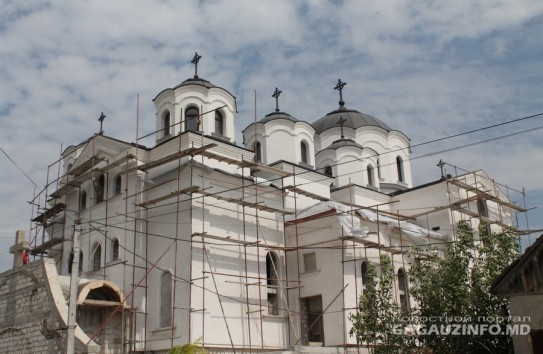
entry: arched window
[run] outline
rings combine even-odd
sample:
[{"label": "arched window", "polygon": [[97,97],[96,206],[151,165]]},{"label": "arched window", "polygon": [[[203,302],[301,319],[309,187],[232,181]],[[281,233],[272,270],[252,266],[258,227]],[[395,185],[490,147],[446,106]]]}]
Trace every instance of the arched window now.
[{"label": "arched window", "polygon": [[398,177],[398,181],[400,182],[404,182],[404,176],[403,165],[403,161],[401,157],[399,155],[396,159],[397,171]]},{"label": "arched window", "polygon": [[399,269],[398,272],[398,286],[400,302],[401,309],[405,311],[409,309],[408,288],[407,279],[405,275],[405,273],[403,269]]},{"label": "arched window", "polygon": [[268,289],[267,291],[268,307],[268,315],[279,315],[278,297],[277,293],[278,279],[278,267],[277,256],[273,252],[269,252],[266,256],[266,273]]},{"label": "arched window", "polygon": [[168,111],[166,111],[163,117],[163,129],[164,137],[169,136],[170,134],[170,128],[171,124],[170,117],[170,112]]},{"label": "arched window", "polygon": [[81,194],[80,199],[80,211],[82,211],[86,209],[87,205],[87,194],[84,190]]},{"label": "arched window", "polygon": [[369,280],[368,277],[368,271],[367,267],[368,265],[366,261],[363,261],[361,265],[361,277],[363,290],[367,285]]},{"label": "arched window", "polygon": [[115,178],[114,195],[116,196],[121,194],[122,192],[122,179],[121,175],[119,175]]},{"label": "arched window", "polygon": [[383,178],[381,176],[381,167],[380,160],[378,157],[377,162],[377,167],[378,177],[379,179]]},{"label": "arched window", "polygon": [[72,163],[68,163],[66,167],[66,172],[69,172],[71,168],[73,165]]},{"label": "arched window", "polygon": [[484,199],[478,199],[477,202],[477,206],[478,212],[481,218],[480,219],[480,223],[479,227],[480,231],[481,231],[485,232],[487,236],[491,235],[491,225],[484,220],[483,218],[488,218],[488,210],[486,202]]},{"label": "arched window", "polygon": [[370,186],[374,186],[374,178],[373,173],[374,175],[373,169],[374,168],[370,165],[367,166],[367,171],[368,185]]},{"label": "arched window", "polygon": [[166,271],[162,273],[160,281],[160,290],[161,294],[160,299],[160,317],[159,324],[161,328],[171,327],[172,323],[172,274]]},{"label": "arched window", "polygon": [[333,172],[332,167],[328,165],[324,167],[324,174],[330,177],[333,177]]},{"label": "arched window", "polygon": [[305,163],[309,163],[308,156],[308,148],[306,142],[302,141],[300,144],[301,160],[301,162]]},{"label": "arched window", "polygon": [[277,258],[276,254],[272,253],[273,252],[268,252],[266,256],[266,267],[267,285],[272,286],[277,286],[278,284],[278,270],[277,272],[278,266]]},{"label": "arched window", "polygon": [[262,162],[262,148],[260,142],[257,141],[254,145],[255,158],[255,162],[260,163]]},{"label": "arched window", "polygon": [[120,246],[118,238],[113,240],[112,249],[112,261],[115,261],[119,259],[119,250]]},{"label": "arched window", "polygon": [[104,200],[105,180],[105,176],[106,175],[102,174],[94,181],[94,186],[96,194],[96,203],[100,203]]},{"label": "arched window", "polygon": [[185,110],[185,131],[198,131],[199,129],[199,112],[198,108],[194,107],[190,107]]},{"label": "arched window", "polygon": [[83,263],[84,259],[83,255],[83,251],[80,251],[79,264],[78,269],[79,267],[79,273],[80,275],[83,271]]},{"label": "arched window", "polygon": [[94,253],[93,256],[93,270],[99,270],[101,267],[101,246],[98,242],[95,247]]},{"label": "arched window", "polygon": [[216,110],[215,113],[215,133],[222,135],[224,135],[224,121],[223,114],[218,110]]}]

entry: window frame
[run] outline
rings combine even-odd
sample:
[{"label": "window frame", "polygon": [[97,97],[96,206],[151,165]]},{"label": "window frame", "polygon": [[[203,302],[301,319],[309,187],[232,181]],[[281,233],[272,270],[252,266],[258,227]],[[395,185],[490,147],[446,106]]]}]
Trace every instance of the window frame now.
[{"label": "window frame", "polygon": [[[188,106],[184,111],[185,120],[184,121],[184,125],[185,131],[199,131],[200,129],[200,121],[199,123],[200,117],[200,112],[198,107],[194,106]],[[196,114],[192,114],[192,111],[196,111]],[[189,117],[188,113],[191,112],[190,116]]]},{"label": "window frame", "polygon": [[215,133],[219,135],[224,136],[224,125],[225,121],[223,112],[220,112],[222,111],[218,109],[216,110],[215,111],[215,115],[214,119],[215,125]]},{"label": "window frame", "polygon": [[169,110],[166,110],[163,114],[162,120],[163,126],[163,137],[167,137],[171,135],[171,114]]},{"label": "window frame", "polygon": [[[160,295],[158,303],[159,303],[159,328],[171,328],[173,321],[172,307],[173,301],[173,274],[169,271],[163,271],[163,272],[160,278]],[[164,310],[169,308],[169,311]],[[166,278],[168,281],[164,282]]]},{"label": "window frame", "polygon": [[[317,265],[316,252],[309,252],[311,253],[307,253],[303,254],[304,273],[308,273],[317,271],[318,270]],[[308,265],[312,265],[309,268]],[[308,262],[311,261],[311,263]]]}]

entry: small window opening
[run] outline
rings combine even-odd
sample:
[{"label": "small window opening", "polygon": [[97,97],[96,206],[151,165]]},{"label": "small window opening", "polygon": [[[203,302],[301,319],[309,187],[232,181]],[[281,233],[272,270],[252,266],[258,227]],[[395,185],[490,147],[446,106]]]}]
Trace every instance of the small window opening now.
[{"label": "small window opening", "polygon": [[224,120],[223,115],[220,110],[216,110],[215,113],[215,133],[222,135],[224,135]]},{"label": "small window opening", "polygon": [[185,114],[185,131],[198,131],[199,129],[199,112],[198,108],[194,107],[190,107],[186,109]]}]

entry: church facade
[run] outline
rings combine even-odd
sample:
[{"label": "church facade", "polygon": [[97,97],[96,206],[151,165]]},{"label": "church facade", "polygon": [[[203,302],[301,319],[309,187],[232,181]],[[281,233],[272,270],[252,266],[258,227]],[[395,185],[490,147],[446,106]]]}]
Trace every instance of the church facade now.
[{"label": "church facade", "polygon": [[[47,188],[47,205],[35,216],[36,234],[43,231],[44,237],[30,245],[31,254],[53,259],[60,280],[76,270],[84,283],[102,282],[78,301],[79,321],[88,341],[79,345],[100,347],[100,333],[112,317],[121,325],[121,342],[100,350],[107,353],[166,353],[172,346],[199,341],[211,352],[253,352],[282,351],[295,346],[330,347],[332,351],[360,351],[350,331],[349,315],[356,311],[359,295],[364,291],[365,270],[369,262],[378,263],[381,255],[389,255],[396,273],[395,301],[407,311],[414,306],[409,294],[410,247],[424,243],[441,244],[454,233],[457,221],[470,220],[476,229],[481,223],[494,232],[512,224],[515,213],[522,211],[482,170],[446,176],[421,186],[413,186],[409,137],[376,118],[348,107],[343,98],[344,83],[340,79],[335,87],[341,96],[338,107],[312,123],[300,120],[279,108],[279,89],[274,92],[277,109],[243,130],[243,146],[235,145],[236,98],[229,92],[196,75],[159,93],[153,101],[156,109],[155,146],[147,147],[109,137],[101,133],[66,149],[61,156],[62,176]],[[74,229],[79,235],[81,247],[78,269],[72,268]],[[62,323],[62,318],[49,318],[49,323]]]}]

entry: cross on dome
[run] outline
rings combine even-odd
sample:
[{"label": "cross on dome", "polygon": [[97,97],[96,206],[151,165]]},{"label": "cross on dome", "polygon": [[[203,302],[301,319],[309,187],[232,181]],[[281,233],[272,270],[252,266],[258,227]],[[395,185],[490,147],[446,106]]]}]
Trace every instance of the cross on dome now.
[{"label": "cross on dome", "polygon": [[346,82],[342,82],[341,79],[338,79],[338,83],[337,84],[334,88],[334,89],[339,91],[340,95],[340,98],[339,105],[344,107],[345,103],[343,100],[342,93],[343,87],[347,84]]},{"label": "cross on dome", "polygon": [[195,73],[194,78],[197,79],[198,77],[198,64],[199,60],[203,57],[200,55],[199,56],[197,52],[195,52],[195,54],[191,62],[191,63],[195,64]]},{"label": "cross on dome", "polygon": [[276,86],[274,93],[272,95],[273,99],[274,97],[276,101],[276,106],[275,111],[278,112],[280,111],[278,101],[279,97],[282,92]]},{"label": "cross on dome", "polygon": [[103,133],[103,122],[106,117],[102,111],[101,114],[99,118],[98,119],[99,123],[100,121],[100,130],[99,134],[102,135]]}]

